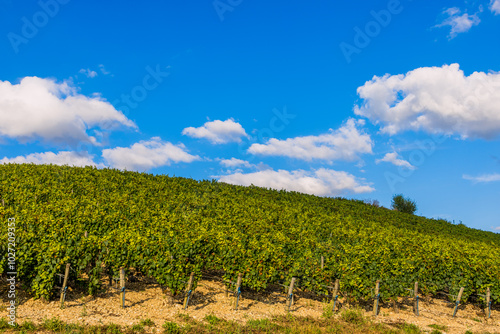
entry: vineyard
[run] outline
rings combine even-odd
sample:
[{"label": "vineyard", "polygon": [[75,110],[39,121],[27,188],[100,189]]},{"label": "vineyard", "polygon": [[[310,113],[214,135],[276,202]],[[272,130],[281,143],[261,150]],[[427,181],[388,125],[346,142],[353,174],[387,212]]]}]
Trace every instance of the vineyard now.
[{"label": "vineyard", "polygon": [[[130,268],[154,280],[174,295],[184,291],[191,273],[195,272],[193,290],[203,273],[216,271],[223,273],[225,279],[233,280],[242,272],[242,288],[260,291],[275,283],[288,284],[296,276],[302,290],[327,294],[327,287],[340,278],[340,290],[354,300],[373,298],[375,282],[380,279],[380,296],[384,300],[406,295],[417,280],[422,294],[435,295],[439,293],[456,294],[460,287],[465,287],[463,298],[480,300],[489,287],[494,304],[500,302],[500,235],[468,228],[464,225],[410,215],[342,198],[325,198],[291,192],[230,185],[214,181],[199,181],[183,178],[87,167],[83,168],[47,165],[0,164],[0,218],[3,223],[3,236],[7,236],[7,219],[13,217],[16,221],[16,256],[17,276],[24,289],[37,298],[51,299],[57,292],[58,274],[63,272],[67,262],[71,264],[70,281],[78,282],[93,295],[102,290],[102,278],[117,275],[121,267]],[[1,239],[2,254],[0,272],[4,277],[7,270],[7,237]],[[323,268],[319,265],[322,256],[324,260]]]}]

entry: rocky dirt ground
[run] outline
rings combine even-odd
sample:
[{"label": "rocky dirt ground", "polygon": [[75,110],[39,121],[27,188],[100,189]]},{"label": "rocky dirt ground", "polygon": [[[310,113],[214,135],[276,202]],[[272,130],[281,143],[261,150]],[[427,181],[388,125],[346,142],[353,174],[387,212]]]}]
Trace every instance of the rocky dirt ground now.
[{"label": "rocky dirt ground", "polygon": [[[60,309],[58,301],[45,302],[21,297],[17,313],[17,322],[32,321],[37,324],[46,319],[57,317],[64,322],[93,325],[114,323],[119,325],[130,326],[136,324],[142,319],[151,319],[158,327],[166,321],[179,321],[180,315],[187,314],[200,322],[207,315],[213,314],[220,318],[243,323],[250,319],[266,318],[287,313],[285,305],[285,295],[278,291],[263,293],[255,293],[243,291],[239,303],[238,311],[233,308],[234,297],[225,297],[223,282],[215,280],[202,280],[192,296],[187,310],[183,310],[181,298],[172,303],[158,285],[141,282],[127,283],[125,308],[120,308],[120,296],[118,290],[111,289],[95,298],[69,290],[64,309]],[[484,313],[479,307],[471,305],[461,305],[456,318],[452,318],[453,306],[444,300],[423,298],[420,303],[420,316],[416,317],[413,313],[410,301],[399,300],[397,312],[391,305],[382,305],[378,317],[373,317],[370,304],[365,307],[366,315],[378,322],[397,324],[403,322],[415,324],[424,330],[431,331],[430,325],[436,324],[446,326],[446,333],[465,333],[468,329],[474,333],[500,333],[500,313],[498,309],[492,311],[491,319],[485,319]],[[290,311],[295,315],[300,316],[322,317],[326,304],[319,299],[298,292]],[[341,307],[347,307],[344,302]],[[4,299],[7,295],[1,294]]]}]

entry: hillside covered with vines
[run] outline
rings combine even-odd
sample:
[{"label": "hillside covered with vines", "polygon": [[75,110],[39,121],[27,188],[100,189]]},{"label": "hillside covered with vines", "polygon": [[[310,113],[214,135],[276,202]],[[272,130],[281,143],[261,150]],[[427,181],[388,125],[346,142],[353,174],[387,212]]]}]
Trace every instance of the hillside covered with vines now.
[{"label": "hillside covered with vines", "polygon": [[[18,277],[23,289],[30,292],[34,297],[51,298],[57,293],[58,274],[63,272],[66,262],[72,266],[70,281],[86,276],[86,289],[94,294],[100,291],[103,277],[116,273],[120,267],[131,268],[151,278],[174,293],[181,291],[192,271],[199,280],[202,273],[216,270],[224,273],[224,277],[234,280],[238,273],[243,273],[242,287],[261,291],[273,283],[290,281],[292,277],[298,277],[300,289],[322,293],[334,279],[340,278],[340,290],[355,298],[370,298],[376,279],[381,281],[381,295],[383,299],[406,295],[416,280],[423,294],[454,293],[461,286],[465,287],[464,297],[482,294],[490,287],[494,302],[500,302],[500,234],[471,229],[466,226],[402,213],[352,200],[319,197],[292,192],[230,185],[214,181],[199,181],[183,178],[115,170],[48,165],[0,164],[0,217],[2,221],[3,235],[7,235],[7,219],[16,218],[16,261]],[[1,275],[7,272],[7,238],[2,238]],[[323,270],[320,266],[321,255],[325,261]]]}]

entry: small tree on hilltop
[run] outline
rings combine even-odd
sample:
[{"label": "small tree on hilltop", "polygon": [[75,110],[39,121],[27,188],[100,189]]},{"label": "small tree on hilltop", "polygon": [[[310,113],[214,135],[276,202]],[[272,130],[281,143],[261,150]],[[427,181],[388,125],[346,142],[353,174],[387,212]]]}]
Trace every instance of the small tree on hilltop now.
[{"label": "small tree on hilltop", "polygon": [[400,195],[394,195],[392,201],[392,208],[397,211],[406,213],[413,214],[416,212],[417,208],[416,203],[410,199],[408,198],[404,198],[403,195],[399,194]]}]

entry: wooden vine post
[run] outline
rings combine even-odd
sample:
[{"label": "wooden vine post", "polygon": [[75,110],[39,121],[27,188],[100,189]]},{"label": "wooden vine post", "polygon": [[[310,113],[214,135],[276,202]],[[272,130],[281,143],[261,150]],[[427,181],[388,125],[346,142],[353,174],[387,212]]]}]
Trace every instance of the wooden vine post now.
[{"label": "wooden vine post", "polygon": [[124,308],[125,306],[125,270],[122,266],[120,269],[120,287],[121,303],[121,307]]},{"label": "wooden vine post", "polygon": [[486,317],[489,319],[491,316],[491,296],[490,289],[488,286],[486,294]]},{"label": "wooden vine post", "polygon": [[296,278],[294,277],[292,277],[290,285],[288,290],[287,299],[287,309],[289,313],[290,309],[290,308],[293,303],[293,290],[295,283]]},{"label": "wooden vine post", "polygon": [[380,294],[379,295],[380,282],[378,279],[376,282],[375,293],[375,297],[373,310],[374,316],[377,316],[378,314],[378,310]]},{"label": "wooden vine post", "polygon": [[324,267],[324,256],[321,256],[321,268],[323,271]]},{"label": "wooden vine post", "polygon": [[184,309],[187,309],[189,301],[192,291],[192,287],[194,279],[194,272],[192,272],[189,279],[185,294],[184,303]]},{"label": "wooden vine post", "polygon": [[86,230],[84,233],[84,237],[87,238],[88,237],[88,233]]},{"label": "wooden vine post", "polygon": [[67,263],[66,266],[63,284],[62,286],[60,300],[60,307],[63,308],[67,289],[67,284],[69,275],[70,265],[71,264]]},{"label": "wooden vine post", "polygon": [[464,289],[464,287],[461,287],[458,295],[456,301],[456,303],[453,314],[453,317],[455,317],[457,312]]},{"label": "wooden vine post", "polygon": [[235,301],[234,306],[235,304],[235,310],[239,309],[238,308],[239,299],[241,294],[241,290],[242,274],[240,273],[239,272],[236,285],[235,296]]},{"label": "wooden vine post", "polygon": [[419,316],[419,304],[418,287],[418,282],[415,282],[414,291],[414,299],[415,297],[413,308],[414,314],[417,316]]},{"label": "wooden vine post", "polygon": [[338,279],[336,279],[334,286],[334,288],[332,297],[334,301],[333,308],[332,307],[332,312],[335,312],[336,305],[338,298],[339,282],[341,281]]}]

